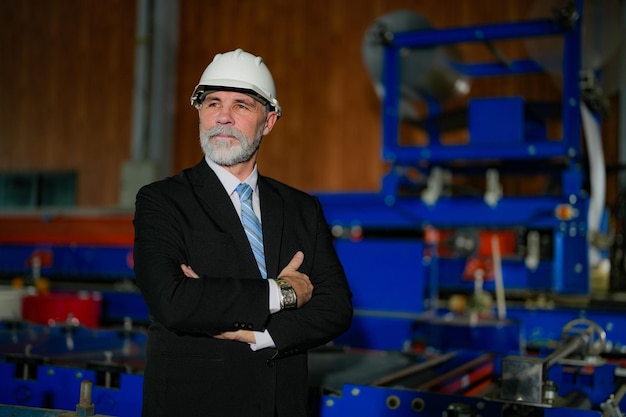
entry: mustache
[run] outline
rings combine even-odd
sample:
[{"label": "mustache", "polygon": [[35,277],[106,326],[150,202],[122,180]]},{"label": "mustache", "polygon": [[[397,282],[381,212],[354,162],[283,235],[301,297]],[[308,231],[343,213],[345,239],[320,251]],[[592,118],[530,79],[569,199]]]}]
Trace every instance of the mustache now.
[{"label": "mustache", "polygon": [[218,135],[225,135],[230,136],[234,138],[240,142],[246,142],[247,140],[246,136],[242,132],[232,126],[222,125],[212,127],[205,132],[205,137],[210,138],[214,137]]}]

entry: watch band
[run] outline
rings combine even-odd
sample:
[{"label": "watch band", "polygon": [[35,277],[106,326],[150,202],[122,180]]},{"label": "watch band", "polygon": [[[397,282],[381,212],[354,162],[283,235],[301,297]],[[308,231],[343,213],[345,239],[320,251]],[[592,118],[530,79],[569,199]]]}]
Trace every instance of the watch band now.
[{"label": "watch band", "polygon": [[275,279],[275,280],[279,287],[281,294],[281,307],[284,309],[292,309],[297,307],[297,294],[293,288],[288,282],[283,279],[279,277]]}]

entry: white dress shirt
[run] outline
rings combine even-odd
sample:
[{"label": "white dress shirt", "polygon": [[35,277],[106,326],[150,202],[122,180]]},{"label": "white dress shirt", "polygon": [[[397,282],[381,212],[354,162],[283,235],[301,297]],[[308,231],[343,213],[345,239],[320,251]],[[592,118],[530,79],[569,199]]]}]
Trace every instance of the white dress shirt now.
[{"label": "white dress shirt", "polygon": [[[206,157],[205,158],[206,162],[215,173],[228,194],[240,218],[241,216],[241,205],[239,197],[236,191],[237,186],[242,182],[239,179],[223,167]],[[262,223],[258,186],[258,172],[256,164],[253,171],[245,181],[253,190],[252,197],[253,211]],[[274,279],[268,279],[269,291],[269,298],[268,303],[269,309],[272,314],[280,311],[280,288]],[[269,347],[275,347],[275,343],[267,330],[263,332],[254,332],[256,343],[250,345],[251,349],[255,351]]]}]

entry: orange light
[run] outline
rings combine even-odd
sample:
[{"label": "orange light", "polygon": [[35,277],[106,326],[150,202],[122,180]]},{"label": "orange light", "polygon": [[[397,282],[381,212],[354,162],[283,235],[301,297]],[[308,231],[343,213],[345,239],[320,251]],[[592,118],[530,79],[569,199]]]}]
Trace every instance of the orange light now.
[{"label": "orange light", "polygon": [[432,227],[428,226],[427,225],[424,229],[424,239],[427,244],[431,245],[435,245],[439,244],[441,239],[440,232],[436,229]]},{"label": "orange light", "polygon": [[555,209],[555,217],[562,221],[568,221],[578,216],[578,210],[570,204],[559,204]]}]

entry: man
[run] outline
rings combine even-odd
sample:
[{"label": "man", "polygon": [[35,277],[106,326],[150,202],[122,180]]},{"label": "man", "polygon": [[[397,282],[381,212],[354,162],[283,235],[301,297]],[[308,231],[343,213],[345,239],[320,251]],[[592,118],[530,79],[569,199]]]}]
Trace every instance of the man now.
[{"label": "man", "polygon": [[143,416],[297,417],[307,415],[307,349],[327,343],[348,329],[352,315],[351,294],[320,205],[316,198],[257,173],[256,160],[261,139],[270,132],[281,113],[272,76],[261,58],[239,49],[216,56],[203,74],[190,100],[199,113],[200,142],[206,156],[197,165],[169,178],[143,187],[137,195],[135,218],[135,270],[137,283],[146,301],[152,322],[149,329],[143,403]]}]

